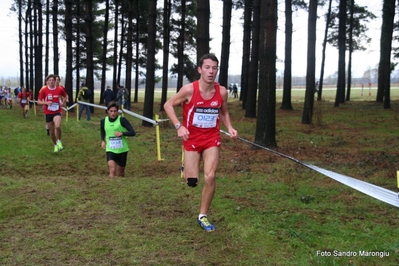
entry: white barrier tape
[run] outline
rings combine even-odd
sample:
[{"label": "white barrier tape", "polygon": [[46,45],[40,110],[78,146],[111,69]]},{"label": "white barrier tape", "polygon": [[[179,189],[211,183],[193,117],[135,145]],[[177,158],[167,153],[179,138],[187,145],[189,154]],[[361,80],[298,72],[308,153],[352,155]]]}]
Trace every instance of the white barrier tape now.
[{"label": "white barrier tape", "polygon": [[87,102],[77,101],[77,103],[90,106],[106,110],[107,108],[107,107],[100,105],[94,104]]},{"label": "white barrier tape", "polygon": [[68,106],[68,110],[69,110],[73,108],[78,104],[76,103],[75,103],[69,107]]},{"label": "white barrier tape", "polygon": [[[154,120],[150,119],[146,117],[130,111],[125,109],[122,110],[124,111],[120,110],[118,111],[121,113],[123,112],[140,119],[148,122],[154,125],[158,125],[158,123]],[[100,105],[98,105],[86,102],[78,101],[79,104],[88,105],[93,107],[100,108],[106,110],[107,110],[107,107]]]},{"label": "white barrier tape", "polygon": [[324,169],[318,167],[307,163],[302,163],[311,169],[316,171],[329,177],[350,187],[359,191],[365,194],[387,203],[396,207],[399,207],[399,203],[398,194],[392,191],[354,178],[340,174]]},{"label": "white barrier tape", "polygon": [[[396,207],[399,207],[399,201],[398,194],[390,190],[377,186],[373,184],[340,174],[315,166],[305,162],[300,161],[294,158],[260,145],[249,141],[245,139],[238,137],[238,139],[249,144],[253,145],[268,151],[280,156],[291,160],[302,165],[320,173],[337,181],[344,184],[365,194]],[[219,131],[230,136],[230,134],[223,130]]]},{"label": "white barrier tape", "polygon": [[125,109],[123,109],[123,112],[136,117],[143,120],[153,124],[154,125],[158,125],[158,123],[156,121],[143,116],[130,111]]},{"label": "white barrier tape", "polygon": [[159,119],[158,122],[163,122],[170,121],[170,119]]}]

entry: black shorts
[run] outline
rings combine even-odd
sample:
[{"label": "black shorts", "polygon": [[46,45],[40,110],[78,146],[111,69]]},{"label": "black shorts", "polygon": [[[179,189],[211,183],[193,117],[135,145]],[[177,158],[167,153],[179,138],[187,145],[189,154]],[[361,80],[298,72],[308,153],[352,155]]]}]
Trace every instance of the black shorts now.
[{"label": "black shorts", "polygon": [[55,114],[45,114],[45,117],[46,123],[52,122],[54,117],[59,116],[61,116],[61,113],[57,113]]},{"label": "black shorts", "polygon": [[116,162],[118,166],[125,167],[127,162],[127,156],[128,152],[126,152],[118,154],[111,152],[106,152],[106,156],[107,160],[108,161],[112,160]]}]

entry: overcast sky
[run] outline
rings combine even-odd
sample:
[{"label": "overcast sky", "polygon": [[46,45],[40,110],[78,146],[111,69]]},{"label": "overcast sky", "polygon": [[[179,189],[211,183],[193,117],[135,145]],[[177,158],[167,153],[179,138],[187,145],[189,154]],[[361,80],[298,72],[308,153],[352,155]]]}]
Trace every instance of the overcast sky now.
[{"label": "overcast sky", "polygon": [[[14,77],[19,75],[18,36],[18,21],[16,15],[10,13],[9,9],[13,0],[0,0],[0,30],[1,34],[0,47],[1,54],[0,61],[0,77]],[[354,77],[361,77],[366,70],[370,68],[374,68],[378,63],[379,59],[379,45],[381,22],[381,11],[382,5],[380,1],[366,0],[355,0],[360,5],[367,6],[371,12],[373,12],[378,18],[369,27],[369,35],[372,39],[372,43],[367,47],[367,51],[355,53],[353,57],[353,67],[352,69]],[[308,20],[307,12],[302,11],[294,14],[294,20],[292,72],[294,76],[305,76],[306,72],[307,18]],[[234,11],[232,17],[231,44],[230,52],[229,71],[230,74],[240,74],[241,69],[242,49],[242,36],[243,34],[241,17],[243,11]],[[220,58],[222,27],[222,1],[211,0],[211,10],[212,16],[210,28],[210,34],[213,39],[210,50]],[[278,58],[284,59],[284,8],[283,1],[280,1],[278,16],[278,24],[279,26],[277,43],[278,51]],[[322,39],[324,35],[325,25],[324,19],[320,18],[317,23],[316,66],[316,78],[319,74],[321,58],[322,43]],[[338,65],[338,50],[328,45],[326,62],[325,77],[336,72]],[[65,72],[65,56],[61,55],[60,64],[61,71]],[[279,76],[283,74],[283,63],[278,61],[277,66]],[[319,8],[319,16],[323,17]],[[60,73],[62,77],[66,73]]]}]

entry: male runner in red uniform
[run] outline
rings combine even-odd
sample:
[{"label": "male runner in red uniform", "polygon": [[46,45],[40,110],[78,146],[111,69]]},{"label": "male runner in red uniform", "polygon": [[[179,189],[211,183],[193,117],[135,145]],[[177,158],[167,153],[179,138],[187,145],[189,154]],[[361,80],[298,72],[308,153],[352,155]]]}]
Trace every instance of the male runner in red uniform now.
[{"label": "male runner in red uniform", "polygon": [[21,91],[17,96],[17,98],[19,102],[20,106],[22,110],[22,112],[24,119],[26,118],[28,114],[29,106],[30,94],[27,92],[25,87],[22,87]]},{"label": "male runner in red uniform", "polygon": [[[219,158],[221,142],[220,133],[220,121],[224,124],[232,138],[237,138],[237,131],[232,127],[227,106],[228,92],[226,88],[214,82],[218,71],[218,60],[214,54],[206,54],[201,58],[197,69],[200,75],[200,79],[181,88],[178,93],[165,103],[164,108],[171,121],[175,126],[178,137],[182,139],[184,148],[184,176],[189,186],[194,187],[198,184],[200,161],[202,156],[204,164],[204,183],[201,202],[200,211],[197,222],[206,232],[215,231],[215,226],[208,221],[207,216],[215,191],[215,180],[216,172],[219,162]],[[183,121],[181,124],[175,112],[174,107],[183,104]]]},{"label": "male runner in red uniform", "polygon": [[46,77],[46,87],[42,88],[39,94],[38,99],[38,105],[44,105],[44,112],[46,120],[47,125],[50,133],[50,136],[54,144],[54,152],[62,151],[63,147],[61,140],[61,105],[60,103],[62,99],[67,97],[65,90],[55,85],[55,75],[51,74]]}]

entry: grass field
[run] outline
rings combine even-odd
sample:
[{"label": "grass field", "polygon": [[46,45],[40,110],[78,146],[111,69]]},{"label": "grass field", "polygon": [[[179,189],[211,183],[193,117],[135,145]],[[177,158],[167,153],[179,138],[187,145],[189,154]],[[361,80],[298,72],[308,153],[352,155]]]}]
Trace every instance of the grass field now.
[{"label": "grass field", "polygon": [[[104,152],[100,146],[99,120],[105,115],[104,110],[96,109],[91,121],[76,121],[74,112],[62,125],[64,150],[56,155],[52,151],[52,144],[45,132],[43,115],[30,113],[27,119],[23,119],[21,111],[15,103],[12,110],[0,109],[0,265],[399,265],[398,208],[379,201],[298,164],[261,149],[255,149],[246,143],[222,135],[223,144],[217,182],[217,191],[208,217],[216,226],[216,232],[206,233],[196,223],[202,186],[190,189],[180,177],[181,145],[171,124],[162,123],[160,127],[162,160],[157,160],[155,128],[143,127],[140,120],[128,116],[138,135],[128,140],[131,149],[125,178],[109,178]],[[384,110],[382,104],[375,102],[375,87],[370,95],[360,95],[361,90],[353,89],[351,101],[334,108],[335,91],[325,89],[323,102],[315,102],[314,125],[301,125],[304,90],[293,90],[293,111],[277,110],[277,151],[325,169],[349,176],[395,191],[397,190],[396,173],[399,168],[399,90],[393,89],[391,95],[391,110]],[[242,138],[254,141],[255,119],[244,118],[240,101],[232,99],[229,104],[232,121]],[[142,101],[132,104],[132,111],[142,114]],[[160,93],[156,93],[154,111],[164,117],[158,110]],[[276,98],[281,101],[281,90]]]}]

